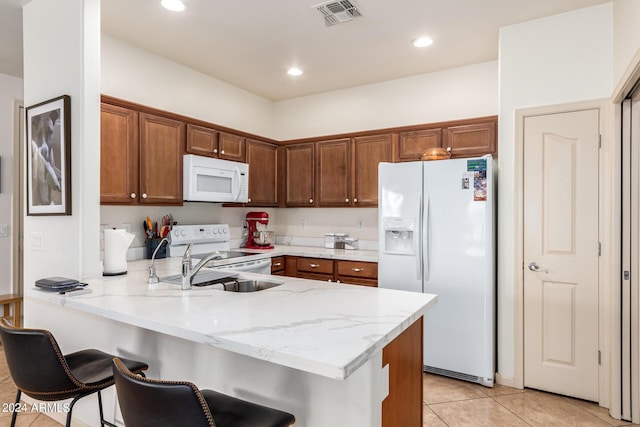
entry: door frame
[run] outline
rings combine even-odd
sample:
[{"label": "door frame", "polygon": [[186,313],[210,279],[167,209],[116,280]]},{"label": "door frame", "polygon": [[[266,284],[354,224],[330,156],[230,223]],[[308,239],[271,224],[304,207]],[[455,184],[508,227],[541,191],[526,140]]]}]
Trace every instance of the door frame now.
[{"label": "door frame", "polygon": [[618,175],[620,156],[618,146],[610,134],[613,127],[614,115],[608,99],[588,101],[530,108],[516,110],[515,124],[516,132],[514,143],[514,242],[515,252],[513,270],[514,320],[514,375],[512,384],[502,383],[518,388],[524,388],[524,193],[524,121],[526,117],[592,109],[598,109],[600,113],[601,146],[599,156],[599,240],[601,244],[601,255],[599,259],[599,303],[598,309],[599,321],[598,332],[601,361],[599,368],[599,406],[610,407],[611,387],[612,350],[619,347],[619,335],[615,334],[616,326],[612,319],[619,307],[619,300],[614,300],[616,287],[611,285],[619,279],[620,239],[620,189],[620,180]]},{"label": "door frame", "polygon": [[24,133],[24,106],[22,101],[13,99],[13,161],[12,194],[12,211],[11,226],[12,234],[11,289],[11,293],[22,295],[24,287],[23,281],[23,252],[24,232],[23,228],[24,220],[24,185],[25,177],[24,173],[25,167],[24,152],[25,154]]}]

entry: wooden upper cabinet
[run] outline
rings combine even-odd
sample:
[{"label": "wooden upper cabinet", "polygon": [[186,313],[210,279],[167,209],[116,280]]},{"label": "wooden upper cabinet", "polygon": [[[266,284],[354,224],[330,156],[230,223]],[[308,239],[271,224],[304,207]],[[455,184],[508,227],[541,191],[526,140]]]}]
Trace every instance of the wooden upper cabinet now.
[{"label": "wooden upper cabinet", "polygon": [[246,158],[249,165],[249,197],[248,206],[270,206],[277,207],[279,202],[278,197],[278,146],[268,143],[250,139],[246,139]]},{"label": "wooden upper cabinet", "polygon": [[100,181],[100,203],[105,204],[136,204],[138,200],[138,173],[139,169],[138,142],[138,113],[130,109],[102,103],[101,108]]},{"label": "wooden upper cabinet", "polygon": [[186,153],[212,157],[217,157],[218,149],[218,131],[213,129],[192,124],[187,124],[186,129],[187,134],[186,137]]},{"label": "wooden upper cabinet", "polygon": [[185,145],[185,126],[183,122],[145,113],[140,113],[140,203],[149,204],[183,204],[183,163],[182,159]]},{"label": "wooden upper cabinet", "polygon": [[186,149],[187,153],[241,162],[245,162],[245,138],[238,135],[224,132],[220,132],[212,128],[191,124],[187,124]]},{"label": "wooden upper cabinet", "polygon": [[497,119],[485,122],[474,124],[469,124],[447,127],[443,133],[443,147],[451,150],[452,158],[481,156],[487,154],[491,154],[495,157],[497,153],[496,149],[497,145],[496,136]]},{"label": "wooden upper cabinet", "polygon": [[395,151],[396,155],[395,162],[415,161],[419,161],[422,155],[428,148],[441,147],[442,143],[442,128],[434,128],[414,131],[400,132],[396,143],[397,147]]},{"label": "wooden upper cabinet", "polygon": [[245,161],[245,138],[234,134],[224,132],[220,132],[218,136],[218,148],[219,152],[218,154],[219,158],[229,160],[243,162]]},{"label": "wooden upper cabinet", "polygon": [[317,206],[322,207],[342,207],[351,205],[351,190],[352,186],[351,181],[351,143],[350,139],[338,139],[340,140],[321,141],[316,143],[316,190]]},{"label": "wooden upper cabinet", "polygon": [[393,134],[385,134],[383,135],[378,135],[359,137],[353,138],[353,168],[354,174],[353,187],[353,206],[364,207],[377,207],[378,203],[378,162],[393,162],[392,152]]},{"label": "wooden upper cabinet", "polygon": [[285,169],[285,206],[290,207],[313,207],[316,205],[315,198],[315,160],[314,151],[315,143],[302,143],[284,146]]}]

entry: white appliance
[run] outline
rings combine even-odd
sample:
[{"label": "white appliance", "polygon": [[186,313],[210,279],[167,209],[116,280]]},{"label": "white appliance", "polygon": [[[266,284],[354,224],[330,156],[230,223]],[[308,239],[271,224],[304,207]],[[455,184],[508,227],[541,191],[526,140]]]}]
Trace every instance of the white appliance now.
[{"label": "white appliance", "polygon": [[495,312],[495,280],[494,217],[495,201],[493,160],[490,155],[480,158],[458,159],[423,162],[379,163],[379,250],[378,279],[379,287],[434,294],[438,295],[438,302],[427,313],[424,320],[424,370],[486,385],[493,386],[495,367],[494,346]]},{"label": "white appliance", "polygon": [[271,274],[271,258],[253,259],[247,258],[256,254],[230,250],[230,233],[228,224],[208,224],[204,225],[174,225],[169,236],[169,243],[166,256],[173,257],[183,256],[189,244],[193,244],[191,255],[196,259],[205,254],[216,251],[226,252],[227,257],[223,260],[215,261],[215,269],[232,269],[236,271],[241,271],[267,274]]},{"label": "white appliance", "polygon": [[183,156],[183,197],[185,201],[214,202],[234,202],[243,203],[248,201],[248,164],[188,154]]}]

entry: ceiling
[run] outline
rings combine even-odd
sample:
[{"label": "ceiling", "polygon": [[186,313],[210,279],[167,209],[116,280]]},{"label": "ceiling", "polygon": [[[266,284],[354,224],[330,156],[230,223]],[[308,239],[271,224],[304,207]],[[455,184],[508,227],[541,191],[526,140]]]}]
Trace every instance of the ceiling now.
[{"label": "ceiling", "polygon": [[[159,6],[160,0],[101,0],[102,31],[221,80],[272,100],[280,100],[494,60],[498,60],[498,31],[500,27],[610,1],[603,0],[356,0],[364,17],[327,28],[320,13],[311,7],[322,0],[187,0],[188,9],[181,13],[170,12]],[[20,6],[30,0],[0,0],[0,73],[22,76]],[[420,49],[413,47],[410,42],[419,35],[427,35],[435,41],[432,46]],[[284,72],[293,65],[304,70],[303,76],[291,77]]]}]

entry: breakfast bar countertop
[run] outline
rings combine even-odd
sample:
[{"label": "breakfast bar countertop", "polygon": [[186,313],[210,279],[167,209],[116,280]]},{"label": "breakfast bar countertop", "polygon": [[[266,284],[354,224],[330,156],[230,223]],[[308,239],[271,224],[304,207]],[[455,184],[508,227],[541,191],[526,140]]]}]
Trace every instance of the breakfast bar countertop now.
[{"label": "breakfast bar countertop", "polygon": [[[161,282],[153,285],[147,284],[149,260],[128,262],[128,274],[120,276],[85,278],[91,293],[71,297],[32,289],[25,289],[26,296],[150,330],[338,380],[347,378],[423,315],[437,299],[435,295],[415,293],[251,273],[240,273],[245,276],[280,281],[282,285],[255,292],[237,293],[208,288],[194,288],[184,291],[179,286]],[[161,278],[179,273],[181,268],[181,258],[156,259],[157,273]],[[271,257],[281,253],[277,248],[268,253]]]}]

